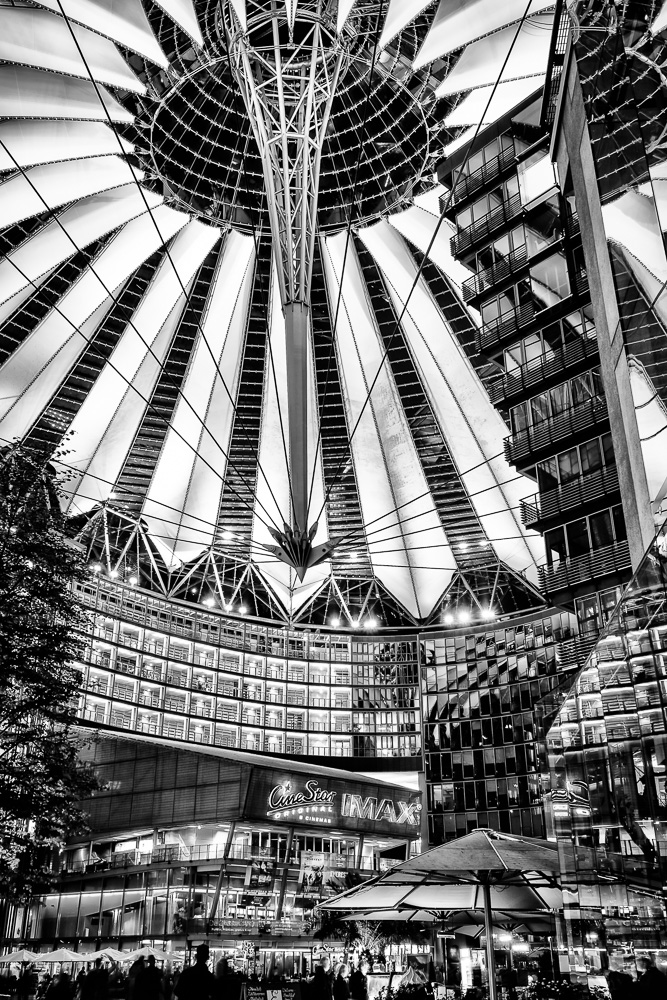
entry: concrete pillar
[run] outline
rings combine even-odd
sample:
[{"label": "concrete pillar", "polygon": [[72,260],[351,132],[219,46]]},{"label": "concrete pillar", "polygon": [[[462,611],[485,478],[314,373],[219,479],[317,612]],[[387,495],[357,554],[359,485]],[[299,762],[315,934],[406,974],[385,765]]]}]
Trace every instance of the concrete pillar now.
[{"label": "concrete pillar", "polygon": [[607,402],[632,565],[635,570],[653,539],[655,530],[645,469],[630,382],[630,377],[598,187],[594,160],[576,59],[570,45],[566,58],[564,71],[566,92],[562,94],[559,123],[554,133],[552,155],[558,166],[562,187],[570,177],[579,219],[599,348],[601,373]]}]

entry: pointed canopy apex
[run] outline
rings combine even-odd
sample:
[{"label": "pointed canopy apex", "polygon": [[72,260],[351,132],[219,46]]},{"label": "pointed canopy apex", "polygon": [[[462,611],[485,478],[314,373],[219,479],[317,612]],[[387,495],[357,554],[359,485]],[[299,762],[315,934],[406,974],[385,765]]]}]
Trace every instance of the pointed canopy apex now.
[{"label": "pointed canopy apex", "polygon": [[19,950],[0,957],[0,964],[18,964],[28,962],[34,962],[38,960],[38,956],[35,954],[25,949]]},{"label": "pointed canopy apex", "polygon": [[473,872],[497,873],[500,877],[509,872],[540,872],[551,873],[558,872],[560,868],[556,845],[542,839],[505,835],[489,829],[478,829],[469,834],[434,848],[394,868],[391,873],[439,875],[446,879],[454,875]]}]

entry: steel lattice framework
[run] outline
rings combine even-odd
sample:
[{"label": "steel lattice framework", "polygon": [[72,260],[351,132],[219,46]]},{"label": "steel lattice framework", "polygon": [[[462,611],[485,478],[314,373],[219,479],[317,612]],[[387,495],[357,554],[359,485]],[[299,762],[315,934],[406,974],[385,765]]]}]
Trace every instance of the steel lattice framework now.
[{"label": "steel lattice framework", "polygon": [[[284,5],[271,0],[269,5],[251,18],[245,31],[230,6],[227,10],[231,60],[248,112],[261,156],[281,301],[285,317],[288,385],[288,413],[293,527],[295,537],[303,539],[307,551],[309,474],[307,441],[308,353],[310,302],[317,217],[321,157],[335,91],[347,54],[346,33],[337,34],[331,15],[321,1],[300,6],[295,24],[296,4],[287,11]],[[299,566],[293,545],[282,545],[289,552],[288,560]]]}]

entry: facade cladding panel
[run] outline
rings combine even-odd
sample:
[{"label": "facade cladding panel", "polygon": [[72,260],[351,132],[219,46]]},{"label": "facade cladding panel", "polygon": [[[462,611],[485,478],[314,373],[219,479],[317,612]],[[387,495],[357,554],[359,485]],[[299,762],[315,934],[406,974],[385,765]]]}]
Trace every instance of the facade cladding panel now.
[{"label": "facade cladding panel", "polygon": [[576,964],[585,964],[593,940],[600,939],[629,966],[633,948],[655,950],[667,945],[663,889],[667,839],[667,597],[667,529],[663,526],[615,611],[587,663],[559,709],[548,735],[550,794],[560,855],[564,894],[561,934]]}]

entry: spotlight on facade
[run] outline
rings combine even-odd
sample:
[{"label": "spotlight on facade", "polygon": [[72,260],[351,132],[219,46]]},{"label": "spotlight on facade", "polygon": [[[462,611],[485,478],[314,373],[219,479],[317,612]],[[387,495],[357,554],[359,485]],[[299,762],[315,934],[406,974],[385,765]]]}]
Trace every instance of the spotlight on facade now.
[{"label": "spotlight on facade", "polygon": [[112,579],[116,579],[119,575],[118,570],[114,570],[116,569],[110,571],[109,575]]},{"label": "spotlight on facade", "polygon": [[470,614],[467,610],[463,609],[458,612],[458,621],[464,624],[470,622]]},{"label": "spotlight on facade", "polygon": [[248,611],[247,607],[243,604],[241,604],[238,610],[240,614],[244,615],[248,613]]},{"label": "spotlight on facade", "polygon": [[341,619],[337,616],[333,616],[330,620],[330,625],[335,628],[339,628],[341,623]]},{"label": "spotlight on facade", "polygon": [[349,560],[352,562],[356,562],[358,559],[358,553],[354,552],[350,552],[352,553],[349,553]]},{"label": "spotlight on facade", "polygon": [[207,597],[202,601],[203,605],[207,607],[211,607],[213,606],[215,602],[213,598],[211,597]]},{"label": "spotlight on facade", "polygon": [[134,575],[129,578],[129,584],[133,586],[137,585],[138,581],[138,577]]},{"label": "spotlight on facade", "polygon": [[370,617],[365,621],[364,626],[367,630],[372,630],[378,627],[378,621],[374,617]]},{"label": "spotlight on facade", "polygon": [[99,563],[95,563],[91,565],[91,571],[95,574],[99,574],[101,571],[101,567]]},{"label": "spotlight on facade", "polygon": [[453,615],[451,613],[447,613],[443,615],[443,619],[442,620],[444,625],[452,625],[454,621]]},{"label": "spotlight on facade", "polygon": [[496,613],[492,607],[482,609],[482,617],[486,619],[492,619],[496,617]]},{"label": "spotlight on facade", "polygon": [[234,535],[231,531],[227,530],[226,530],[222,532],[222,536],[221,536],[224,541],[230,541],[234,539]]}]

